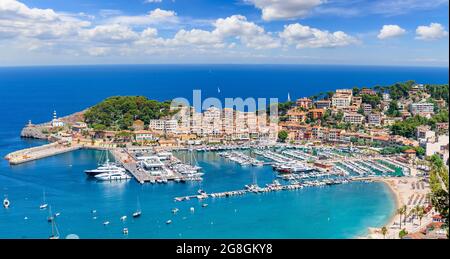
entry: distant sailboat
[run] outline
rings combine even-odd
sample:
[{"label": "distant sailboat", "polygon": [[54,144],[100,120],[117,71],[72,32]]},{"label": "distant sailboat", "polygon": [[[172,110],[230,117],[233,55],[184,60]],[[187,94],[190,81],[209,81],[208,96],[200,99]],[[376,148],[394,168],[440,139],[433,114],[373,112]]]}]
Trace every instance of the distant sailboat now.
[{"label": "distant sailboat", "polygon": [[218,93],[222,92],[221,91],[219,87],[217,87],[217,88]]},{"label": "distant sailboat", "polygon": [[60,237],[59,231],[57,227],[56,222],[54,219],[51,223],[52,223],[52,233],[50,237],[48,238],[51,239],[59,239]]},{"label": "distant sailboat", "polygon": [[52,214],[52,211],[50,206],[49,208],[49,216],[47,218],[48,223],[49,222],[53,222],[55,218]]},{"label": "distant sailboat", "polygon": [[7,197],[5,195],[4,201],[3,199],[3,204],[4,208],[7,208],[5,209],[9,208],[10,204],[11,204]]},{"label": "distant sailboat", "polygon": [[42,210],[47,208],[48,206],[47,202],[46,204],[45,189],[43,192],[43,202],[40,206],[41,211]]},{"label": "distant sailboat", "polygon": [[289,91],[288,94],[287,101],[290,102],[291,102],[291,99]]},{"label": "distant sailboat", "polygon": [[141,216],[142,212],[141,211],[139,197],[137,200],[137,210],[134,212],[132,216],[134,217],[132,218],[137,218]]}]

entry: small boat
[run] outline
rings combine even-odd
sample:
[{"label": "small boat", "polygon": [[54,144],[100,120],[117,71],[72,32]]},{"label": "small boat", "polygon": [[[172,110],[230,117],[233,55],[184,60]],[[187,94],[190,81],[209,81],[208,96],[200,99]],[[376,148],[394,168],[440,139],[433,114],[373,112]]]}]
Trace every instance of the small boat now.
[{"label": "small boat", "polygon": [[60,211],[59,213],[58,211],[56,214],[55,212],[55,217],[57,217],[61,215]]},{"label": "small boat", "polygon": [[172,220],[168,220],[167,222],[166,220],[166,224],[171,224],[172,222]]},{"label": "small boat", "polygon": [[45,191],[43,191],[43,203],[41,204],[39,208],[42,210],[47,209],[48,205],[46,202],[45,193]]},{"label": "small boat", "polygon": [[3,201],[3,207],[7,209],[8,207],[9,209],[10,204],[11,204],[7,197],[5,197]]},{"label": "small boat", "polygon": [[60,237],[59,233],[56,223],[55,219],[54,221],[53,219],[51,223],[52,227],[52,233],[49,238],[50,239],[59,239]]},{"label": "small boat", "polygon": [[194,213],[195,211],[194,207],[191,207],[190,210],[191,213]]},{"label": "small boat", "polygon": [[140,205],[140,201],[138,197],[137,202],[137,210],[132,214],[133,218],[137,218],[141,216],[142,212],[141,211]]},{"label": "small boat", "polygon": [[127,217],[128,216],[123,216],[119,219],[122,221],[126,221]]},{"label": "small boat", "polygon": [[103,225],[107,226],[108,225],[111,223],[109,221],[105,221],[104,223],[103,221]]},{"label": "small boat", "polygon": [[204,208],[208,206],[208,204],[204,203],[206,204],[202,204],[202,208],[203,206]]},{"label": "small boat", "polygon": [[50,223],[54,221],[55,218],[52,214],[51,207],[49,207],[49,216],[47,217],[47,221]]},{"label": "small boat", "polygon": [[96,210],[92,210],[91,213],[94,214],[98,212]]},{"label": "small boat", "polygon": [[123,230],[123,234],[126,235],[128,235],[129,231],[128,232],[128,228],[124,228]]},{"label": "small boat", "polygon": [[178,208],[174,208],[173,210],[172,208],[172,213],[175,214],[180,210]]}]

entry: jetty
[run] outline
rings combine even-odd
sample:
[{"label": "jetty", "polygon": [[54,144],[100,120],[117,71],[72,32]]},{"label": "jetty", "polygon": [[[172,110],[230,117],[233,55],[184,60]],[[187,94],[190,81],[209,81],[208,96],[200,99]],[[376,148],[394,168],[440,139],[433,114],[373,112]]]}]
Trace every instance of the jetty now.
[{"label": "jetty", "polygon": [[5,156],[5,159],[8,160],[11,165],[16,165],[44,158],[61,154],[77,150],[83,147],[80,145],[73,145],[58,143],[53,143],[35,147],[24,149],[11,153]]}]

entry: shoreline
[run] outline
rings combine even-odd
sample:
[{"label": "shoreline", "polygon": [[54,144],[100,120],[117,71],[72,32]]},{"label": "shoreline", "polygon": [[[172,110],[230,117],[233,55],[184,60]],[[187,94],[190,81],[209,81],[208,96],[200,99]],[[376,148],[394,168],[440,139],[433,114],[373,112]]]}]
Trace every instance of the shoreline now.
[{"label": "shoreline", "polygon": [[[425,186],[422,188],[413,188],[411,187],[421,181],[420,177],[410,176],[411,177],[394,178],[390,179],[386,178],[373,178],[372,181],[382,183],[387,186],[394,197],[395,207],[394,213],[390,217],[385,225],[378,227],[369,227],[368,234],[360,238],[371,239],[398,239],[398,234],[400,230],[398,223],[399,221],[397,210],[406,205],[408,211],[420,204],[408,204],[412,197],[416,196],[417,197],[426,195],[429,191],[429,186]],[[426,226],[430,213],[424,217],[421,225],[416,224],[406,221],[406,224],[402,224],[402,229],[406,229],[410,233],[416,232]],[[382,227],[386,227],[389,231],[384,238],[380,231]],[[404,222],[404,215],[402,218],[402,222]],[[424,206],[424,202],[422,206]]]},{"label": "shoreline", "polygon": [[394,226],[397,214],[396,211],[404,205],[401,199],[401,195],[394,183],[391,182],[395,180],[396,179],[378,179],[377,183],[378,182],[381,182],[385,184],[387,186],[394,197],[394,201],[395,203],[394,207],[394,211],[386,225],[385,224],[386,228],[390,229]]},{"label": "shoreline", "polygon": [[392,215],[390,216],[388,221],[383,226],[377,227],[369,227],[366,229],[367,233],[363,235],[359,236],[356,236],[355,239],[379,239],[379,237],[373,235],[378,235],[381,228],[385,226],[388,230],[390,229],[394,226],[397,214],[396,212],[403,204],[401,201],[401,199],[399,191],[395,188],[395,183],[394,185],[391,181],[395,179],[395,178],[391,179],[387,179],[376,177],[374,177],[369,179],[373,182],[381,183],[388,187],[389,191],[391,194],[394,200],[394,211]]}]

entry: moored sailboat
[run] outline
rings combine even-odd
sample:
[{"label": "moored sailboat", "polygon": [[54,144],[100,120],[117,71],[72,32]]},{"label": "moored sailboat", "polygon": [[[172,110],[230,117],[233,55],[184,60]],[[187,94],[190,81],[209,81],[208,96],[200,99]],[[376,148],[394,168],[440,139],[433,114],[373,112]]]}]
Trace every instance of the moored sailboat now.
[{"label": "moored sailboat", "polygon": [[43,202],[40,206],[39,208],[42,210],[46,209],[48,206],[48,204],[46,202],[45,189],[43,192]]},{"label": "moored sailboat", "polygon": [[141,216],[142,212],[141,211],[139,197],[137,200],[137,210],[132,214],[133,218],[137,218]]}]

